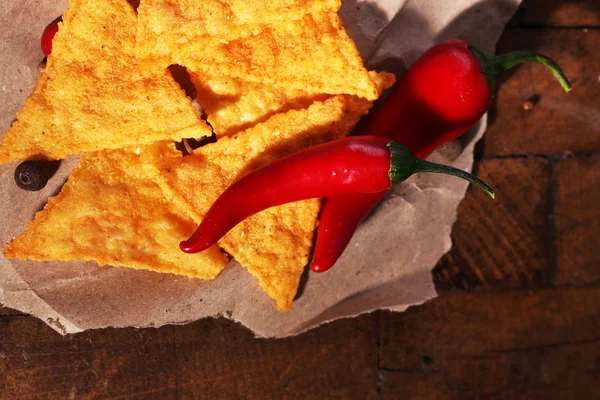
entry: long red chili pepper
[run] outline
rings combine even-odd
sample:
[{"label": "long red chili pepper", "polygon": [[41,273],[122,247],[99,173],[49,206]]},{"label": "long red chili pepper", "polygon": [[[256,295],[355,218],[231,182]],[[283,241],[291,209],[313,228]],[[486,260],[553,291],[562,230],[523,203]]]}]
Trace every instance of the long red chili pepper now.
[{"label": "long red chili pepper", "polygon": [[464,171],[418,159],[405,147],[384,138],[372,136],[346,138],[316,146],[280,159],[255,171],[234,183],[215,201],[198,228],[189,240],[180,243],[180,249],[187,253],[194,253],[207,249],[218,241],[230,230],[241,221],[265,209],[287,203],[313,198],[354,193],[377,193],[403,181],[413,174],[419,172],[433,172],[458,176],[475,184],[494,198],[494,191],[483,181]]},{"label": "long red chili pepper", "polygon": [[[557,64],[547,57],[533,52],[517,52],[495,56],[487,56],[463,40],[453,39],[434,46],[420,57],[397,84],[386,100],[369,118],[361,132],[370,135],[382,136],[402,144],[410,149],[418,158],[425,158],[439,146],[461,135],[472,127],[490,107],[495,87],[495,79],[497,75],[519,64],[529,61],[539,62],[549,68],[558,80],[565,91],[569,91],[571,87],[567,77]],[[323,204],[311,268],[315,272],[327,271],[342,254],[358,226],[388,191],[378,193],[345,195],[327,198]]]}]

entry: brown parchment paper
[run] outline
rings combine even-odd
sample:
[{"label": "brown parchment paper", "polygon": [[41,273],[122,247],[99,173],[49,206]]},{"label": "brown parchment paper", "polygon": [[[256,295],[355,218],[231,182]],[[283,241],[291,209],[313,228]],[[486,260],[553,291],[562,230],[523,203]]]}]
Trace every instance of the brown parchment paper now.
[{"label": "brown parchment paper", "polygon": [[[421,174],[396,187],[358,231],[345,253],[334,268],[323,274],[307,273],[291,312],[278,313],[273,302],[260,289],[254,278],[234,261],[213,281],[207,282],[173,275],[109,267],[83,262],[35,262],[0,259],[0,304],[37,316],[63,335],[102,327],[155,327],[167,324],[180,324],[211,316],[223,316],[240,322],[262,337],[280,337],[297,334],[325,322],[378,309],[404,310],[411,305],[420,304],[436,296],[430,270],[451,246],[450,234],[458,205],[468,185],[462,180],[431,174]],[[493,53],[496,40],[521,0],[386,0],[368,1],[344,0],[340,14],[368,67],[393,72],[399,77],[427,48],[440,41],[454,37],[464,38],[489,53]],[[38,43],[43,27],[66,9],[67,0],[3,0],[0,6],[0,115],[0,132],[9,127],[37,80],[39,63],[43,57]],[[43,207],[49,197],[57,193],[77,161],[77,156],[64,161],[46,188],[39,192],[23,192],[13,182],[14,163],[0,166],[0,239],[3,246],[12,238],[19,235],[37,211]],[[456,158],[443,151],[434,152],[431,159],[469,170],[473,161],[473,145],[485,131],[485,118],[461,139],[465,150]]]}]

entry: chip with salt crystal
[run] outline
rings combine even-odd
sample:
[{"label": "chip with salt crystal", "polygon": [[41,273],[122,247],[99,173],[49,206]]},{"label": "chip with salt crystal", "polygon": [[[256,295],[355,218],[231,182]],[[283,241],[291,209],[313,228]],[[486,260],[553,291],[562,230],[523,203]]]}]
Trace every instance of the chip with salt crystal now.
[{"label": "chip with salt crystal", "polygon": [[146,161],[151,158],[149,154],[157,146],[169,150],[174,145],[158,143],[142,147],[139,151],[123,149],[88,153],[83,156],[60,193],[51,199],[43,210],[39,212],[23,233],[9,244],[3,251],[7,258],[29,259],[39,261],[59,260],[63,261],[78,260],[94,261],[101,265],[120,266],[179,274],[202,279],[213,279],[229,261],[216,245],[202,253],[191,255],[179,251],[178,244],[195,230],[196,224],[185,209],[178,208],[177,203],[165,197],[162,190],[154,180],[158,170]]},{"label": "chip with salt crystal", "polygon": [[127,0],[70,0],[70,5],[64,15],[60,28],[53,41],[52,53],[32,95],[25,102],[24,108],[17,115],[18,120],[5,133],[0,144],[0,164],[19,159],[60,159],[79,152],[140,145],[168,139],[177,140],[190,135],[184,130],[200,124],[206,135],[211,135],[210,128],[200,121],[190,100],[166,70],[156,71],[149,77],[141,73],[134,49],[135,44],[137,15]]}]

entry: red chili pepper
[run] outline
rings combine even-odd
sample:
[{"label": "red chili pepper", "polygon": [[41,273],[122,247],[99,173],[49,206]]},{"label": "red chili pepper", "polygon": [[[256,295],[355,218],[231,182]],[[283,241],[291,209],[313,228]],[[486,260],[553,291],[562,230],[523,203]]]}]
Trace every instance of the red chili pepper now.
[{"label": "red chili pepper", "polygon": [[180,249],[187,253],[195,253],[206,249],[214,244],[241,221],[265,209],[287,203],[313,198],[354,193],[377,193],[403,181],[416,172],[431,172],[448,174],[460,177],[474,183],[494,198],[494,191],[484,182],[472,175],[461,170],[417,159],[407,148],[384,138],[372,136],[346,138],[316,146],[280,159],[255,171],[234,183],[216,200],[198,228],[189,240],[180,243]]},{"label": "red chili pepper", "polygon": [[[425,158],[439,146],[459,136],[471,128],[485,113],[491,105],[497,75],[523,62],[532,61],[538,62],[549,68],[556,77],[565,91],[569,91],[571,87],[567,77],[557,64],[547,57],[536,53],[523,51],[495,56],[487,56],[464,40],[454,39],[436,45],[421,56],[397,84],[384,103],[370,116],[361,132],[370,135],[382,136],[407,146],[418,158]],[[327,198],[323,204],[311,268],[315,272],[327,271],[340,257],[359,225],[388,191],[379,193],[347,195]]]},{"label": "red chili pepper", "polygon": [[59,17],[53,21],[48,25],[46,27],[43,32],[41,39],[41,48],[45,56],[50,56],[52,49],[52,42],[59,28],[58,24],[62,21],[62,17]]}]

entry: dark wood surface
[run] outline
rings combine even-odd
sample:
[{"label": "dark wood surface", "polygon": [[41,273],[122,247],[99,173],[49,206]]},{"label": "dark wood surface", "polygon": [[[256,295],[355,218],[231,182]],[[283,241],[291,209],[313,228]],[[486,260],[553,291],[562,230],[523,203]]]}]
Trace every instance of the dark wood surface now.
[{"label": "dark wood surface", "polygon": [[486,137],[477,148],[475,170],[500,192],[492,208],[479,191],[470,189],[460,208],[452,236],[454,246],[433,271],[439,298],[403,313],[378,312],[329,324],[295,337],[282,340],[255,340],[247,329],[223,319],[209,319],[182,326],[169,326],[156,329],[107,329],[62,337],[41,322],[16,311],[0,307],[0,399],[35,398],[274,398],[439,399],[542,398],[579,399],[600,397],[600,56],[600,3],[596,1],[526,0],[507,28],[498,45],[498,53],[521,49],[537,50],[556,58],[572,79],[575,89],[566,96],[551,76],[538,65],[524,65],[502,79]]}]

